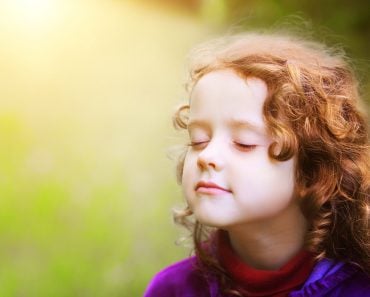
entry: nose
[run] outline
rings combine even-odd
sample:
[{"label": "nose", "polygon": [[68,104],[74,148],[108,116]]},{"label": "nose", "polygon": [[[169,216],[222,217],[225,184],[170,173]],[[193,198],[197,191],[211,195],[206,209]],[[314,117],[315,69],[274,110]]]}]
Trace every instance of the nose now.
[{"label": "nose", "polygon": [[198,167],[202,170],[207,170],[211,168],[216,171],[219,171],[223,169],[225,164],[224,157],[224,153],[225,153],[221,146],[219,145],[214,141],[210,141],[207,146],[207,147],[202,150],[198,155],[197,163]]}]

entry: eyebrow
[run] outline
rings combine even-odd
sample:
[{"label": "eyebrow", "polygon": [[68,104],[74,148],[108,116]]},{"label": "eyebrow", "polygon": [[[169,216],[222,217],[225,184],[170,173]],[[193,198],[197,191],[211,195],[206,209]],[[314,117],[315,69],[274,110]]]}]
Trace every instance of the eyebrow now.
[{"label": "eyebrow", "polygon": [[241,119],[231,119],[228,124],[233,128],[244,129],[252,130],[261,134],[266,134],[266,129],[262,126],[247,120]]},{"label": "eyebrow", "polygon": [[190,120],[187,125],[188,130],[189,129],[197,127],[205,127],[209,128],[209,126],[210,126],[208,122],[204,120],[200,120],[194,119],[195,120]]},{"label": "eyebrow", "polygon": [[[245,129],[252,130],[260,134],[266,135],[266,129],[255,123],[242,119],[230,119],[232,120],[228,121],[228,126],[229,126],[234,129]],[[198,127],[201,127],[210,128],[210,124],[207,121],[198,119],[193,119],[195,120],[190,120],[187,125],[187,128],[190,129]]]}]

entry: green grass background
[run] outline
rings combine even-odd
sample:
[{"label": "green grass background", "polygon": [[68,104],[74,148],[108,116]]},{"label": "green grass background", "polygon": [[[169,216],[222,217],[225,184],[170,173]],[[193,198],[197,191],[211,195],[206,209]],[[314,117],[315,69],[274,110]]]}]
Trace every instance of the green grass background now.
[{"label": "green grass background", "polygon": [[[234,21],[227,2],[236,5],[237,1],[206,1],[201,5],[168,8],[165,0],[159,5],[161,9],[146,1],[11,1],[3,0],[0,4],[0,141],[0,296],[141,296],[150,278],[161,268],[189,254],[189,250],[173,244],[182,232],[172,223],[170,208],[182,203],[181,192],[175,181],[174,164],[167,156],[169,146],[183,142],[171,129],[171,116],[175,106],[186,98],[183,88],[186,55],[193,45],[223,30]],[[263,6],[250,21],[255,25],[260,25],[259,18],[274,19],[271,11]],[[274,1],[266,1],[280,17],[285,14]]]},{"label": "green grass background", "polygon": [[187,254],[186,250],[173,246],[178,234],[171,221],[170,208],[176,203],[181,203],[181,196],[175,182],[173,164],[166,156],[168,147],[175,142],[171,133],[171,116],[174,106],[183,99],[184,58],[191,44],[203,35],[196,24],[184,16],[155,11],[127,3],[102,3],[70,2],[59,8],[55,20],[42,20],[36,25],[33,20],[17,19],[15,14],[1,20],[2,24],[0,58],[1,101],[0,108],[0,296],[140,296],[152,274],[162,266]]}]

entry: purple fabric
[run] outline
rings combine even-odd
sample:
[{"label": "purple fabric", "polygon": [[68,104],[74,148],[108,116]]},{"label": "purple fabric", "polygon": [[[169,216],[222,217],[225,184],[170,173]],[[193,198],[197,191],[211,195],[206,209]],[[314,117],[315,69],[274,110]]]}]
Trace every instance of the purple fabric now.
[{"label": "purple fabric", "polygon": [[210,295],[210,291],[215,291],[217,294],[217,289],[214,288],[215,283],[209,285],[196,268],[196,259],[194,256],[171,265],[158,273],[149,284],[144,295],[146,297],[159,297],[174,296],[191,297],[196,296],[203,297],[210,296],[215,297],[218,295]]},{"label": "purple fabric", "polygon": [[[348,264],[323,259],[316,264],[310,276],[300,290],[291,292],[290,297],[370,297],[370,278],[355,266]],[[152,280],[144,293],[144,297],[222,297],[219,292],[217,282],[211,279],[207,281],[204,277],[196,268],[196,257],[192,257],[183,260],[172,265],[159,272]]]}]

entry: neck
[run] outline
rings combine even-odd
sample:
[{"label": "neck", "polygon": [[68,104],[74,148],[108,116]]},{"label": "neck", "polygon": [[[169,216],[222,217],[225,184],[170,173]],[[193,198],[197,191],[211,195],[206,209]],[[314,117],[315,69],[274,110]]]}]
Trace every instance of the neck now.
[{"label": "neck", "polygon": [[298,205],[292,204],[283,213],[278,216],[267,221],[248,223],[231,227],[227,229],[230,238],[231,246],[241,259],[246,264],[257,269],[270,270],[274,270],[278,269],[288,262],[293,257],[303,248],[305,235],[307,228],[307,223]]}]

